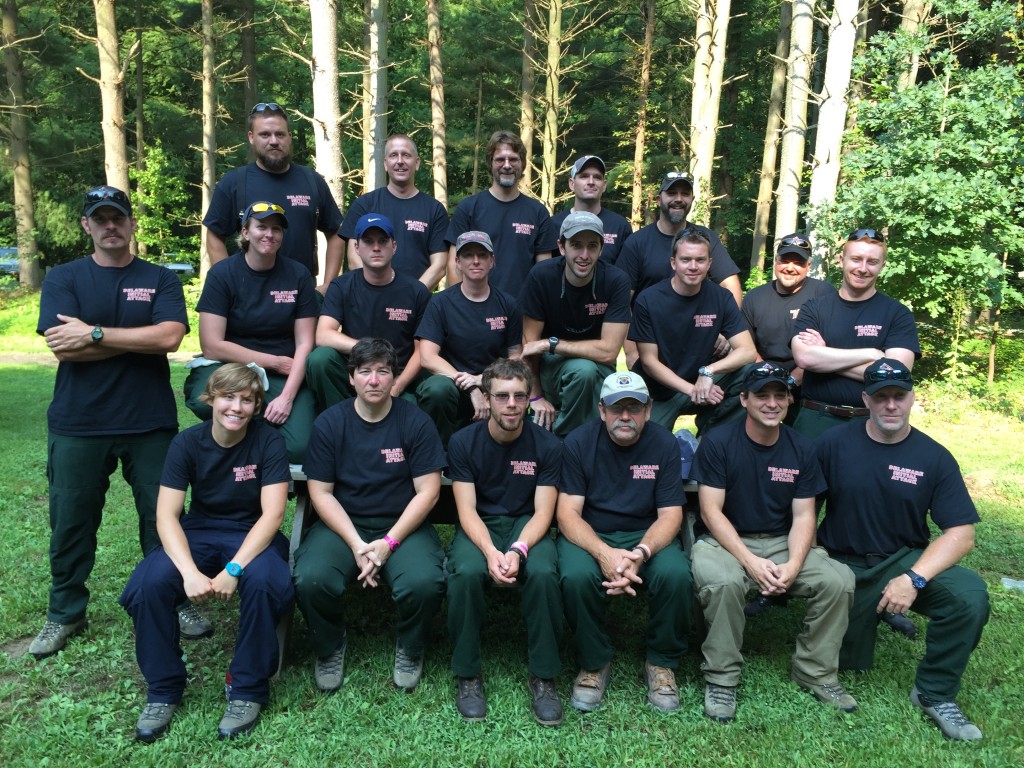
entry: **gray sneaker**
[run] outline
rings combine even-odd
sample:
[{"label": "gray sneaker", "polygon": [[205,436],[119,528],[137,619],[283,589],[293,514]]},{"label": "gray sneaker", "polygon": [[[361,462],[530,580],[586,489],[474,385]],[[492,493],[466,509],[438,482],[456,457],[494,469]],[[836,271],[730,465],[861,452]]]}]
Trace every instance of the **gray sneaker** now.
[{"label": "gray sneaker", "polygon": [[921,694],[915,684],[909,695],[910,701],[919,708],[933,720],[947,739],[971,741],[983,739],[983,735],[980,729],[965,716],[955,701],[940,702],[929,699]]},{"label": "gray sneaker", "polygon": [[792,676],[793,681],[820,701],[831,705],[844,712],[851,713],[856,711],[858,707],[856,700],[843,687],[837,680],[818,684],[809,684]]},{"label": "gray sneaker", "polygon": [[393,674],[393,682],[395,686],[409,692],[415,689],[421,680],[424,663],[424,655],[413,656],[405,651],[400,644],[396,644],[395,655],[395,664]]},{"label": "gray sneaker", "polygon": [[722,686],[708,682],[705,687],[704,706],[704,714],[709,718],[718,722],[727,723],[735,720],[736,704],[736,687]]},{"label": "gray sneaker", "polygon": [[317,659],[315,665],[315,681],[318,688],[322,691],[332,693],[340,689],[344,680],[344,659],[348,639],[343,637],[341,644],[337,649],[328,656]]},{"label": "gray sneaker", "polygon": [[146,704],[136,723],[136,737],[138,741],[145,743],[151,743],[155,741],[166,733],[174,713],[178,705],[174,704],[158,702],[151,702]]},{"label": "gray sneaker", "polygon": [[194,640],[212,636],[214,632],[214,628],[211,622],[204,616],[200,612],[193,603],[187,602],[178,607],[178,616],[180,635],[183,639]]},{"label": "gray sneaker", "polygon": [[256,702],[239,700],[232,700],[228,702],[226,711],[218,726],[218,739],[233,739],[240,735],[250,731],[256,726],[262,705]]},{"label": "gray sneaker", "polygon": [[594,711],[601,703],[610,678],[610,663],[598,670],[592,671],[581,669],[574,682],[571,692],[570,703],[575,709],[585,712]]},{"label": "gray sneaker", "polygon": [[68,639],[84,630],[88,625],[87,619],[84,617],[80,620],[67,624],[63,624],[48,620],[44,624],[42,629],[30,645],[29,653],[39,660],[54,655],[65,647]]}]

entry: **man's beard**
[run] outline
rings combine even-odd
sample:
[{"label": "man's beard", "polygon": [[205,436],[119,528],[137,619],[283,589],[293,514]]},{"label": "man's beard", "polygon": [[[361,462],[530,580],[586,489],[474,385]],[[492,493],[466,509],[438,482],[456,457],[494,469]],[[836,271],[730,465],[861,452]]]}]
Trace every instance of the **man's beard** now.
[{"label": "man's beard", "polygon": [[281,172],[285,171],[289,168],[292,158],[291,151],[278,157],[274,157],[263,154],[258,154],[257,158],[259,162],[267,171],[274,172]]}]

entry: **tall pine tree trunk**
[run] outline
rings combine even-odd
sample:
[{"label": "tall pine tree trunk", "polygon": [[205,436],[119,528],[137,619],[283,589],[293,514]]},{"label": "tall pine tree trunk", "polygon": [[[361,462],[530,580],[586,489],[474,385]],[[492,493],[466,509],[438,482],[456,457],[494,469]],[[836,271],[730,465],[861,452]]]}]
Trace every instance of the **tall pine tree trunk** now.
[{"label": "tall pine tree trunk", "polygon": [[813,16],[814,4],[812,0],[793,0],[792,7],[793,12],[788,63],[788,87],[785,107],[776,213],[775,240],[797,229],[802,175],[805,166],[804,159],[807,127],[806,120],[810,80],[814,20]]},{"label": "tall pine tree trunk", "polygon": [[[202,0],[202,116],[203,137],[202,152],[202,209],[205,213],[209,207],[216,182],[216,124],[217,102],[215,71],[215,57],[213,21],[213,0]],[[206,232],[204,226],[201,238],[200,263],[200,280],[205,281],[206,274],[210,267],[210,257],[206,247]]]},{"label": "tall pine tree trunk", "polygon": [[525,155],[523,175],[521,182],[521,188],[529,190],[533,185],[533,157],[534,142],[537,129],[534,96],[536,85],[535,72],[537,53],[537,41],[535,32],[536,16],[536,0],[524,0],[523,41],[521,75],[521,94],[520,137],[525,147]]},{"label": "tall pine tree trunk", "polygon": [[693,218],[701,223],[708,224],[713,194],[711,179],[714,162],[730,10],[730,0],[701,0],[698,4],[690,137],[691,163],[697,195],[703,197],[704,203]]},{"label": "tall pine tree trunk", "polygon": [[541,186],[541,201],[547,208],[549,212],[553,212],[556,193],[558,122],[560,102],[562,15],[563,6],[562,0],[547,0],[548,8],[548,23],[546,32],[547,52],[545,63],[545,75],[546,79],[544,104],[545,110]]},{"label": "tall pine tree trunk", "polygon": [[97,28],[96,43],[99,57],[100,71],[99,83],[102,106],[102,118],[101,123],[104,141],[104,162],[106,183],[126,192],[130,192],[124,114],[124,83],[125,73],[121,65],[118,35],[116,25],[114,0],[93,0]]},{"label": "tall pine tree trunk", "polygon": [[441,47],[442,35],[438,0],[426,0],[427,24],[428,30],[430,94],[431,100],[431,133],[433,192],[436,199],[447,209],[448,205],[447,178],[445,98]]},{"label": "tall pine tree trunk", "polygon": [[[255,12],[255,0],[239,0],[239,10],[241,22],[239,30],[245,111],[247,116],[258,100],[259,96],[256,69]],[[248,162],[255,162],[255,149],[250,143],[248,147]]]},{"label": "tall pine tree trunk", "polygon": [[[930,13],[932,4],[923,0],[904,0],[900,29],[908,35],[918,35],[923,27],[927,28],[927,20]],[[900,75],[898,82],[898,90],[904,90],[916,84],[920,60],[920,52],[915,46],[908,55],[907,68]]]},{"label": "tall pine tree trunk", "polygon": [[641,55],[640,75],[638,86],[638,96],[639,106],[636,125],[631,193],[631,222],[634,228],[638,228],[642,225],[643,215],[643,181],[644,165],[643,160],[645,151],[649,96],[651,79],[651,66],[655,21],[655,0],[645,0],[644,11],[645,34]]},{"label": "tall pine tree trunk", "polygon": [[342,133],[339,90],[338,89],[337,0],[309,0],[312,36],[312,54],[310,62],[313,103],[313,123],[316,157],[316,169],[325,179],[335,200],[344,203],[344,193],[341,157],[342,145]]},{"label": "tall pine tree trunk", "polygon": [[[142,186],[141,175],[145,168],[144,117],[144,88],[143,63],[144,59],[142,50],[143,36],[142,4],[138,3],[136,7],[136,39],[137,55],[135,59],[135,129],[136,147],[135,166],[137,174],[137,203],[135,207],[135,213],[137,218],[141,217],[145,211],[147,190]],[[138,251],[140,256],[144,258],[148,255],[148,247],[146,243],[138,240]]]},{"label": "tall pine tree trunk", "polygon": [[364,79],[363,120],[363,142],[364,194],[386,184],[383,159],[387,130],[388,95],[387,90],[387,61],[388,7],[387,0],[365,0],[365,50],[367,61]]}]

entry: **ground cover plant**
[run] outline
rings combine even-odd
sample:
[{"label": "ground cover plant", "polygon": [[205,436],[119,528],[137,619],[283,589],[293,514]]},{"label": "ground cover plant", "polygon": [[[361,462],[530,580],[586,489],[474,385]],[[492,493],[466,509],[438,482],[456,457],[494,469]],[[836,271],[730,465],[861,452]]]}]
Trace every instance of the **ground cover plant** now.
[{"label": "ground cover plant", "polygon": [[[1024,463],[1017,450],[1024,437],[1024,425],[962,402],[956,411],[925,397],[913,421],[949,446],[960,461],[982,515],[977,546],[965,563],[981,572],[991,591],[993,615],[965,676],[959,703],[984,731],[986,739],[976,744],[949,743],[906,699],[923,645],[881,629],[875,670],[841,677],[862,707],[850,716],[818,704],[788,680],[789,659],[804,607],[799,599],[748,624],[738,720],[726,727],[703,718],[697,635],[679,671],[682,712],[665,717],[645,705],[641,674],[646,602],[616,603],[610,616],[617,652],[605,705],[585,716],[566,706],[566,721],[559,729],[544,729],[533,723],[526,686],[526,644],[515,595],[494,591],[482,649],[489,710],[487,722],[464,725],[454,708],[449,646],[442,614],[435,623],[423,684],[408,696],[389,685],[394,643],[392,605],[385,594],[355,590],[348,595],[350,628],[345,685],[336,696],[317,692],[302,618],[296,614],[285,666],[258,729],[235,742],[217,742],[215,727],[224,709],[223,678],[233,647],[237,605],[216,605],[208,611],[217,628],[213,638],[183,645],[190,669],[189,689],[167,737],[148,747],[134,742],[133,725],[146,696],[135,661],[131,622],[115,600],[139,557],[134,509],[126,485],[116,475],[110,491],[91,588],[90,628],[63,652],[40,663],[24,652],[44,617],[48,584],[45,419],[55,371],[50,365],[0,365],[4,407],[0,412],[0,542],[0,761],[5,766],[240,766],[247,765],[482,766],[978,766],[1008,768],[1024,764],[1024,665],[1019,644],[1024,632],[1024,593],[1004,590],[1001,577],[1024,578]],[[570,638],[562,646],[563,671],[556,682],[566,704],[575,668]],[[175,365],[175,386],[179,392],[185,372]],[[195,419],[181,407],[183,426]]]}]

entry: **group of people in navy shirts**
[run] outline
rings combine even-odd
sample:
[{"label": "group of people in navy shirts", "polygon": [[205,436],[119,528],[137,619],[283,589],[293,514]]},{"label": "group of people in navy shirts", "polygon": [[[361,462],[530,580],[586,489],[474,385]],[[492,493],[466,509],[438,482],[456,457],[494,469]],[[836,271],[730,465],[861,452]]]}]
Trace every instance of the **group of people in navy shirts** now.
[{"label": "group of people in navy shirts", "polygon": [[[695,190],[689,173],[670,170],[659,182],[657,221],[637,231],[601,203],[607,169],[602,158],[584,154],[568,171],[573,205],[555,217],[519,190],[525,148],[514,133],[496,131],[486,151],[493,184],[459,204],[453,216],[414,186],[419,156],[409,136],[391,136],[384,151],[389,184],[357,199],[343,218],[320,176],[292,162],[288,114],[272,101],[252,108],[249,137],[257,160],[224,176],[204,220],[212,264],[198,304],[201,354],[189,363],[184,398],[202,422],[179,433],[167,358],[188,331],[182,288],[172,273],[131,255],[134,214],[127,194],[107,185],[87,192],[80,222],[94,244],[91,256],[50,270],[44,283],[38,330],[60,362],[48,422],[52,582],[47,619],[29,652],[45,659],[86,628],[87,590],[107,483],[119,460],[135,495],[143,557],[119,599],[135,625],[137,658],[149,691],[135,734],[146,743],[167,733],[187,683],[180,642],[213,632],[198,605],[239,595],[241,617],[220,738],[233,738],[256,727],[280,656],[276,627],[296,602],[309,628],[316,686],[329,693],[344,685],[347,636],[343,595],[349,584],[390,587],[397,620],[393,685],[410,692],[420,683],[431,625],[446,598],[457,711],[468,721],[485,719],[487,710],[480,644],[488,585],[520,588],[527,639],[528,688],[534,719],[543,726],[562,723],[560,636],[567,622],[579,665],[569,702],[582,713],[599,707],[609,684],[613,644],[603,619],[611,599],[650,594],[643,673],[648,704],[665,713],[681,708],[675,671],[688,647],[694,597],[704,613],[704,713],[720,723],[735,720],[746,618],[789,596],[807,598],[807,615],[793,655],[792,680],[819,701],[848,713],[859,707],[837,672],[871,669],[879,621],[916,631],[908,609],[929,617],[928,641],[909,697],[950,739],[977,740],[983,735],[955,703],[963,672],[989,615],[985,583],[958,563],[973,545],[977,513],[950,452],[909,425],[918,337],[910,311],[875,288],[888,249],[882,232],[857,228],[842,246],[840,289],[808,277],[811,243],[798,232],[777,243],[773,281],[742,297],[736,266],[713,231],[687,221]],[[681,414],[693,414],[701,440],[691,470],[700,501],[692,545],[685,546],[680,444],[670,431]],[[302,465],[317,520],[303,535],[290,572],[283,524],[292,464]],[[428,517],[449,482],[459,522],[447,553]],[[317,286],[316,231],[326,234],[325,279]],[[228,257],[226,243],[237,230],[239,250]],[[928,515],[943,532],[930,537]]]}]

